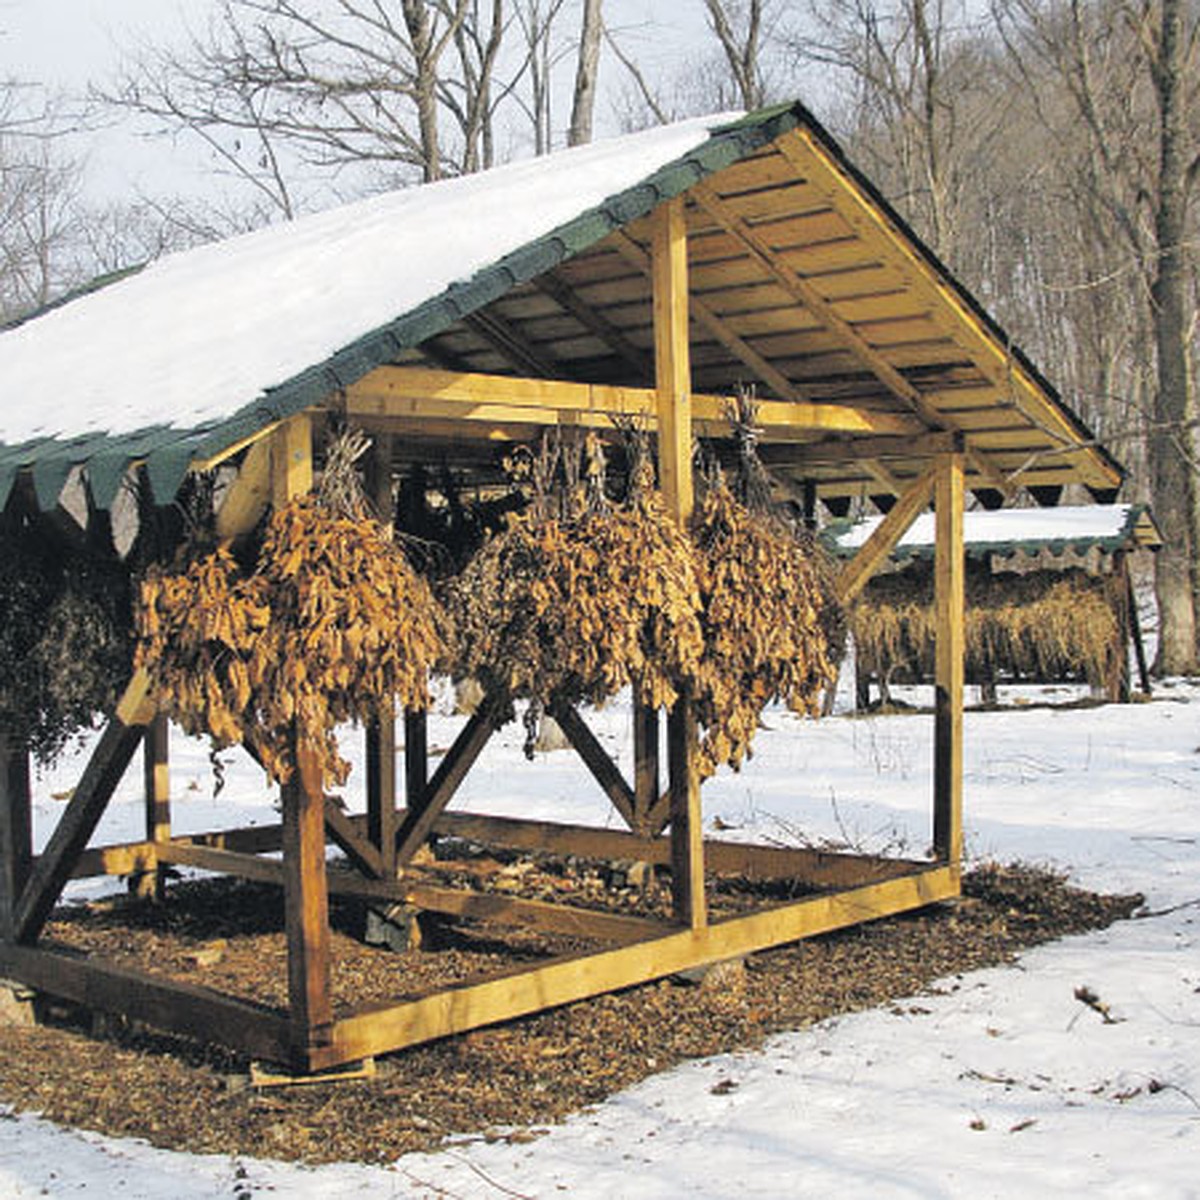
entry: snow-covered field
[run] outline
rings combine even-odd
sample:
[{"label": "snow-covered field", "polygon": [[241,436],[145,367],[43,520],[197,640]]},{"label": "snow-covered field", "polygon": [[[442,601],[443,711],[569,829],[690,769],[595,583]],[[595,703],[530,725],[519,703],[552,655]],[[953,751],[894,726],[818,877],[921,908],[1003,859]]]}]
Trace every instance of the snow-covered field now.
[{"label": "snow-covered field", "polygon": [[[1068,710],[1030,706],[966,716],[966,820],[968,856],[1053,863],[1094,889],[1145,893],[1144,917],[1032,951],[1015,966],[945,979],[932,993],[774,1038],[760,1051],[695,1061],[653,1078],[523,1145],[456,1137],[439,1153],[407,1156],[386,1167],[293,1165],[166,1153],[138,1143],[57,1128],[27,1114],[0,1121],[0,1197],[89,1195],[155,1198],[246,1197],[261,1192],[303,1197],[728,1196],[1053,1196],[1200,1197],[1200,686],[1177,682],[1147,704]],[[736,828],[725,837],[846,842],[862,849],[921,853],[928,843],[932,720],[925,714],[801,723],[772,712],[749,767],[705,787],[705,819]],[[489,746],[455,806],[566,820],[611,823],[605,800],[568,753],[521,759],[519,728],[509,728]],[[238,766],[215,802],[203,749],[181,742],[174,748],[174,821],[179,832],[276,819],[260,775]],[[136,778],[130,778],[100,830],[104,841],[134,835],[141,815]],[[68,764],[37,784],[37,836],[44,841],[73,770]],[[599,736],[628,766],[628,711],[616,704],[594,720]],[[1085,985],[1110,1009],[1110,1023],[1074,997]],[[434,745],[449,744],[454,718],[432,721]]]}]

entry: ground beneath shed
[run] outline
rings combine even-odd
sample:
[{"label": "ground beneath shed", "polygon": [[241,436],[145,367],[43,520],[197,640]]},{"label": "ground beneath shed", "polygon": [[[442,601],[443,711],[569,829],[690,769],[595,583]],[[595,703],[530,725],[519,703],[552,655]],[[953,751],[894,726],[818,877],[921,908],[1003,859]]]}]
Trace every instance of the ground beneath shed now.
[{"label": "ground beneath shed", "polygon": [[[1055,873],[1019,866],[983,866],[967,874],[963,900],[754,955],[741,971],[725,971],[712,983],[657,982],[380,1059],[373,1080],[255,1092],[247,1086],[247,1062],[217,1050],[117,1026],[97,1034],[79,1028],[79,1014],[63,1008],[37,1028],[0,1028],[0,1101],[12,1111],[35,1111],[54,1121],[187,1151],[310,1161],[389,1161],[406,1152],[435,1148],[451,1136],[531,1140],[549,1124],[682,1060],[757,1046],[768,1035],[860,1009],[892,1003],[899,1015],[921,1011],[920,993],[955,989],[962,972],[1008,962],[1024,948],[1130,916],[1142,902],[1138,896],[1101,896],[1068,886]],[[199,981],[270,1001],[271,981],[286,975],[275,909],[256,885],[217,881],[175,887],[167,903],[82,907],[60,915],[46,932],[52,939],[98,950],[127,963],[177,973],[204,972]],[[541,943],[527,935],[500,942],[471,929],[454,929],[435,948],[398,954],[364,950],[345,933],[336,936],[339,987],[357,1003],[377,989],[395,998],[399,979],[414,987],[444,986],[514,960],[570,950],[570,942]]]}]

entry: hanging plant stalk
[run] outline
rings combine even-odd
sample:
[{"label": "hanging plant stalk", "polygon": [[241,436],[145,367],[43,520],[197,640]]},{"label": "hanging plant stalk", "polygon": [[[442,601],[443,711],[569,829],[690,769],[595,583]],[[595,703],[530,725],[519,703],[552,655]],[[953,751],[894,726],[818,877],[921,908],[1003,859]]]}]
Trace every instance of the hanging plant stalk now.
[{"label": "hanging plant stalk", "polygon": [[369,515],[361,495],[346,479],[362,449],[334,443],[320,493],[293,500],[273,514],[267,524],[255,570],[247,575],[225,548],[203,556],[177,575],[153,570],[143,582],[137,616],[137,665],[147,668],[163,709],[189,733],[210,736],[218,748],[249,740],[273,779],[283,783],[293,775],[291,730],[316,749],[326,786],[344,784],[350,765],[339,755],[334,729],[341,722],[370,719],[387,703],[417,709],[429,707],[428,674],[447,654],[447,622],[427,583],[411,568],[388,527]]}]

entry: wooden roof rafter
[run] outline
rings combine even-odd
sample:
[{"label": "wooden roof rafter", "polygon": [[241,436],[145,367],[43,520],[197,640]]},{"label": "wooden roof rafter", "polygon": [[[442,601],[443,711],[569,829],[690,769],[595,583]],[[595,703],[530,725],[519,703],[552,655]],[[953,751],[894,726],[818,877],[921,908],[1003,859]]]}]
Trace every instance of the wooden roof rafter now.
[{"label": "wooden roof rafter", "polygon": [[[921,392],[881,353],[807,280],[788,265],[737,210],[721,198],[709,183],[700,182],[690,188],[690,195],[715,220],[742,245],[763,271],[825,327],[896,396],[902,400],[933,429],[955,429],[953,423],[927,402]],[[968,459],[974,469],[996,486],[1007,492],[1013,485],[968,448]],[[878,479],[876,469],[868,467]]]}]

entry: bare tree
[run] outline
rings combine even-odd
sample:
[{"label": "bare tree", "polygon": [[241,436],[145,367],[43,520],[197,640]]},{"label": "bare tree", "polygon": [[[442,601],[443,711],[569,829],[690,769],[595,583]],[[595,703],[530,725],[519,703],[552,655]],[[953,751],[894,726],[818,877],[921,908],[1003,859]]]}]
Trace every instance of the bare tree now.
[{"label": "bare tree", "polygon": [[1108,242],[1108,282],[1126,291],[1141,338],[1131,349],[1155,368],[1145,409],[1147,484],[1167,543],[1155,561],[1160,616],[1159,669],[1169,673],[1196,669],[1200,534],[1194,426],[1195,404],[1187,345],[1197,312],[1191,281],[1195,219],[1191,204],[1200,167],[1200,135],[1197,131],[1198,14],[1176,0],[996,0],[994,7],[1018,81],[1053,143],[1054,161],[1079,219],[1091,221],[1097,236]]},{"label": "bare tree", "polygon": [[602,0],[584,0],[570,124],[568,138],[569,146],[591,142],[592,136],[599,64],[604,31],[602,8]]},{"label": "bare tree", "polygon": [[761,61],[763,26],[767,0],[705,0],[709,26],[721,46],[731,75],[737,89],[742,107],[748,110],[760,108],[764,104],[765,90]]}]

